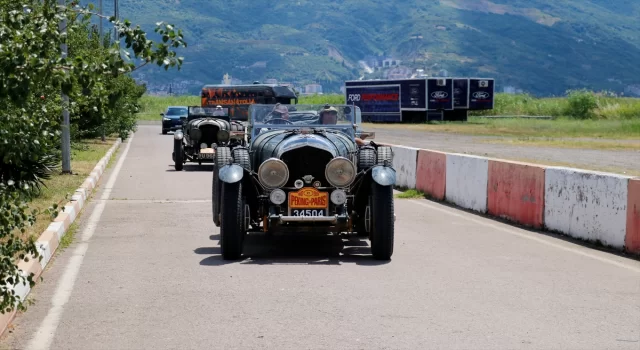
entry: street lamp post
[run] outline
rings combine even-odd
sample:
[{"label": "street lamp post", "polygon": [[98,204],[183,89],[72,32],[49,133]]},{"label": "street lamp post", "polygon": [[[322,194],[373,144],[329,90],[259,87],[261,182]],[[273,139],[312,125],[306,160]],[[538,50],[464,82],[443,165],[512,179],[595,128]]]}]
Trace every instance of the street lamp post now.
[{"label": "street lamp post", "polygon": [[[62,100],[63,104],[61,133],[62,133],[61,138],[62,168],[62,173],[69,174],[71,173],[71,157],[70,134],[70,123],[69,112],[67,108],[69,99],[67,95],[62,91]],[[66,34],[67,21],[65,17],[59,24],[59,29],[63,35]],[[67,47],[66,43],[61,43],[61,57],[65,60],[67,57]],[[65,0],[59,0],[58,4],[62,7],[66,6]],[[66,70],[64,74],[67,74]]]}]

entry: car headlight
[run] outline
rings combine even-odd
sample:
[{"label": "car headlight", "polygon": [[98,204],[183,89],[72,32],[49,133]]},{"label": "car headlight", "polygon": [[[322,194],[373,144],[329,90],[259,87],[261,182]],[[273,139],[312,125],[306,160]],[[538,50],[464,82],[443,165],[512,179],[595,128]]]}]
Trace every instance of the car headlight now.
[{"label": "car headlight", "polygon": [[342,157],[337,157],[328,162],[325,171],[325,175],[327,180],[332,186],[339,187],[343,187],[347,186],[351,184],[355,178],[356,173],[356,169],[353,163],[346,158]]},{"label": "car headlight", "polygon": [[172,119],[168,118],[164,117],[166,118],[163,118],[163,121],[169,121]]},{"label": "car headlight", "polygon": [[219,142],[225,142],[229,141],[230,137],[230,135],[229,131],[225,130],[219,130],[217,133],[217,138]]},{"label": "car headlight", "polygon": [[276,158],[270,158],[261,164],[258,170],[258,179],[265,187],[270,188],[276,188],[281,187],[285,185],[288,179],[289,175],[289,171],[287,165],[282,161]]},{"label": "car headlight", "polygon": [[336,205],[341,205],[345,203],[347,198],[346,193],[342,190],[338,189],[333,191],[330,196],[331,201]]},{"label": "car headlight", "polygon": [[286,195],[284,191],[280,189],[274,189],[270,194],[270,199],[272,203],[276,205],[280,205],[285,202],[286,198]]},{"label": "car headlight", "polygon": [[201,149],[204,149],[208,147],[206,143],[201,143],[200,146]]}]

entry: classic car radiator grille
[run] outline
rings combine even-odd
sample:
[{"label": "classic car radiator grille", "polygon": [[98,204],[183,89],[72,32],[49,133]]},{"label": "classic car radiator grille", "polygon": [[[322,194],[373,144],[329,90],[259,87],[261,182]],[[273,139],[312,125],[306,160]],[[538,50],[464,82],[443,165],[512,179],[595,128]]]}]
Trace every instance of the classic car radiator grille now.
[{"label": "classic car radiator grille", "polygon": [[210,148],[212,144],[213,143],[217,141],[217,133],[219,129],[217,126],[211,125],[203,125],[199,128],[201,131],[201,137],[198,143],[206,143]]},{"label": "classic car radiator grille", "polygon": [[290,173],[288,182],[285,186],[290,187],[294,185],[295,180],[300,179],[306,175],[311,175],[314,177],[313,181],[320,181],[324,187],[328,185],[324,174],[326,164],[332,159],[332,155],[328,152],[314,147],[305,147],[289,151],[283,154],[281,158],[288,166]]}]

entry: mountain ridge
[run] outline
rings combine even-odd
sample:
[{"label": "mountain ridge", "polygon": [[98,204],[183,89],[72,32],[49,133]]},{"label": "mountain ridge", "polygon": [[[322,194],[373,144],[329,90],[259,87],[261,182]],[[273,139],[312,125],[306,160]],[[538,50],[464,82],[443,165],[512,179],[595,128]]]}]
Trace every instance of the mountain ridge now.
[{"label": "mountain ridge", "polygon": [[326,92],[337,92],[344,80],[383,78],[390,72],[386,68],[367,75],[363,61],[388,58],[402,60],[397,75],[420,68],[430,75],[437,75],[445,69],[451,76],[480,76],[496,78],[498,90],[510,86],[541,96],[562,95],[568,89],[584,88],[630,94],[640,90],[640,68],[634,62],[640,62],[640,24],[634,19],[640,16],[640,5],[630,0],[566,0],[561,4],[539,0],[445,0],[437,1],[409,0],[399,3],[377,0],[338,0],[319,3],[305,0],[247,2],[238,0],[120,1],[120,15],[152,33],[155,22],[162,20],[172,23],[183,30],[189,47],[181,52],[186,61],[181,72],[157,72],[143,68],[135,77],[147,83],[151,92],[166,91],[170,82],[175,90],[196,94],[202,84],[220,83],[226,73],[245,82],[270,79],[303,84],[315,82],[322,84]]}]

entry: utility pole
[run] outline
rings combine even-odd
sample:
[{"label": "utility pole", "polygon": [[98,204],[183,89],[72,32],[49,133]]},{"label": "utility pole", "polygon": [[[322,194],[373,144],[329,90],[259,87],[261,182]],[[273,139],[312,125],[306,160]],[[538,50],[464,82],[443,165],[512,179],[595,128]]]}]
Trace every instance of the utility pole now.
[{"label": "utility pole", "polygon": [[[114,0],[114,16],[117,21],[118,18],[118,0]],[[118,28],[114,28],[114,40],[116,41],[118,40],[117,29]]]},{"label": "utility pole", "polygon": [[[61,129],[62,135],[61,139],[62,163],[62,173],[69,174],[71,173],[70,125],[69,113],[67,108],[69,99],[67,95],[62,91],[63,110],[62,113],[63,120]],[[66,34],[67,19],[65,17],[59,24],[59,29],[62,34]],[[67,57],[67,47],[66,43],[61,43],[61,57],[65,60]],[[65,0],[59,0],[58,3],[61,8],[66,6]],[[64,74],[68,74],[66,70]]]},{"label": "utility pole", "polygon": [[[102,17],[103,13],[103,9],[102,0],[99,0],[99,11],[100,15],[99,20],[99,39],[100,37],[99,43],[100,49],[103,49],[103,19]],[[106,141],[105,134],[104,120],[101,117],[102,123],[102,130],[101,141],[104,142]]]}]

